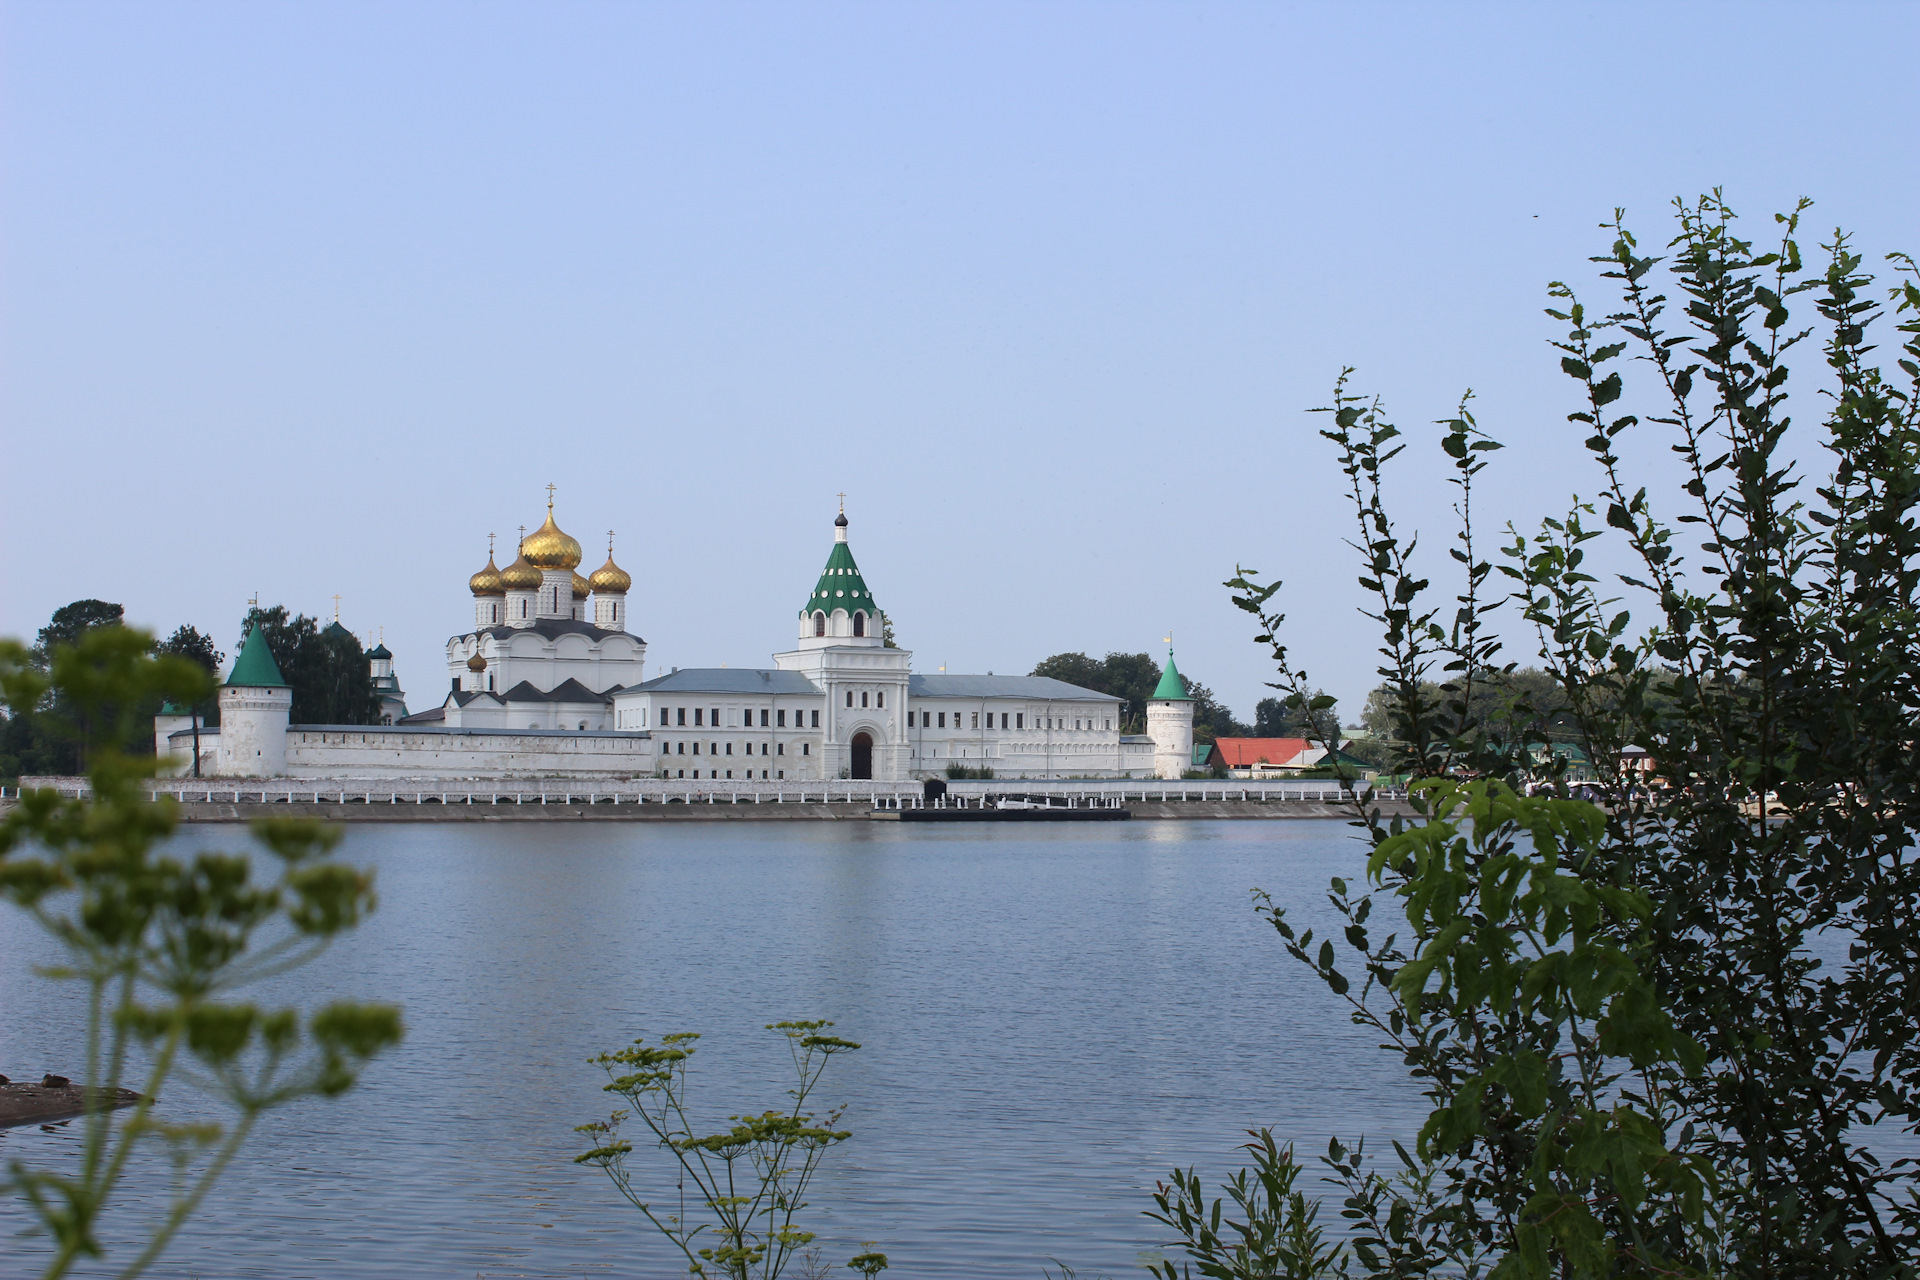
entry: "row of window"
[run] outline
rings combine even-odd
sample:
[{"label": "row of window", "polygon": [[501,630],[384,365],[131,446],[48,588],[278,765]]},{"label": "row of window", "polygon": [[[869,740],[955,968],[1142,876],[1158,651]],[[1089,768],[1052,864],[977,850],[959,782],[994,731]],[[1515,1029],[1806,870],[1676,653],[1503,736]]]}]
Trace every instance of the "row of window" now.
[{"label": "row of window", "polygon": [[[717,780],[721,777],[720,772],[716,770],[709,770],[709,779]],[[681,769],[677,771],[676,777],[684,779],[688,777],[688,770]],[[763,768],[759,774],[759,778],[764,780],[769,778],[769,771]],[[744,770],[742,777],[750,781],[753,777],[752,770]],[[690,777],[697,781],[701,776],[700,770],[694,769]],[[725,770],[725,779],[734,779],[734,774],[733,770]],[[778,779],[784,779],[784,771],[777,771],[773,776]]]},{"label": "row of window", "polygon": [[[865,637],[867,633],[867,615],[862,611],[856,611],[852,617],[852,634],[857,637]],[[827,614],[817,610],[813,616],[815,637],[824,637],[827,633]]]},{"label": "row of window", "polygon": [[[681,741],[676,743],[661,743],[661,754],[671,754],[701,756],[701,742],[691,742],[692,751],[688,751],[689,742]],[[714,756],[724,755],[731,756],[735,754],[735,743],[730,741],[724,744],[708,742],[706,755]],[[749,756],[754,754],[754,743],[741,744],[741,754]],[[764,757],[769,755],[769,743],[761,742],[758,754]],[[776,743],[773,754],[784,755],[786,743]],[[810,756],[810,742],[801,744],[803,756]]]},{"label": "row of window", "polygon": [[[696,707],[692,710],[692,727],[722,727],[722,710],[716,707],[711,709]],[[659,707],[657,722],[658,727],[667,727],[671,724],[683,727],[688,725],[688,707],[671,708]],[[758,713],[760,727],[788,727],[788,712],[784,709],[772,710],[773,724],[769,724],[769,709],[761,708]],[[809,727],[802,720],[809,712],[796,709],[793,713],[793,728]],[[742,712],[742,727],[752,727],[754,711],[749,708]],[[820,728],[820,711],[811,710],[811,728]]]},{"label": "row of window", "polygon": [[[688,727],[690,709],[692,727],[722,727],[722,708],[659,707],[656,727]],[[921,728],[947,728],[950,714],[953,729],[969,728],[980,730],[982,712],[923,711],[919,715]],[[758,710],[758,727],[788,728],[788,710],[762,708]],[[794,710],[792,724],[794,728],[820,728],[820,710]],[[999,713],[999,729],[1026,730],[1025,713]],[[1101,721],[1088,717],[1072,719],[1072,730],[1093,730],[1098,726],[1110,732],[1113,726],[1111,718]],[[1035,716],[1034,729],[1066,731],[1068,718]],[[858,693],[858,707],[867,707],[884,708],[884,691]],[[754,709],[742,711],[742,727],[753,727]],[[855,691],[847,690],[846,706],[855,707]],[[986,729],[993,729],[994,712],[986,712]],[[970,723],[963,725],[962,715],[968,716]],[[908,727],[912,727],[912,716],[909,712]]]},{"label": "row of window", "polygon": [[[971,728],[976,730],[981,728],[981,712],[964,713],[952,712],[953,729]],[[920,728],[948,728],[948,712],[931,712],[923,710],[920,714]],[[1011,713],[1012,726],[1009,726],[1010,713],[999,713],[999,729],[1025,729],[1025,713]],[[1066,730],[1067,720],[1061,717],[1036,717],[1034,729]],[[1094,718],[1074,718],[1072,725],[1073,730],[1092,730],[1097,726]],[[987,729],[992,730],[994,713],[986,712]],[[1104,721],[1104,729],[1111,731],[1113,721],[1109,718]],[[970,715],[970,725],[962,725],[962,714]]]}]

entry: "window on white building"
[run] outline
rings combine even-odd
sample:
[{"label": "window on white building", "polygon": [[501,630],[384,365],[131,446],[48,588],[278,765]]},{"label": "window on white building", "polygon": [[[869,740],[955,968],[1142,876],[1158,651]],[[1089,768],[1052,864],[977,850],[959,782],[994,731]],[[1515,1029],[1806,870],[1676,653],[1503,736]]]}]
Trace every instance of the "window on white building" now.
[{"label": "window on white building", "polygon": [[783,708],[777,712],[777,726],[782,728],[786,727],[787,721],[787,713]]},{"label": "window on white building", "polygon": [[937,718],[937,727],[944,729],[946,726],[947,714],[944,712],[939,712]]},{"label": "window on white building", "polygon": [[875,704],[877,708],[884,708],[884,691],[880,691],[875,693]]},{"label": "window on white building", "polygon": [[820,710],[813,710],[811,713],[811,728],[820,728]]},{"label": "window on white building", "polygon": [[702,717],[703,708],[694,708],[694,713],[693,724],[697,727],[701,726],[703,722]]}]

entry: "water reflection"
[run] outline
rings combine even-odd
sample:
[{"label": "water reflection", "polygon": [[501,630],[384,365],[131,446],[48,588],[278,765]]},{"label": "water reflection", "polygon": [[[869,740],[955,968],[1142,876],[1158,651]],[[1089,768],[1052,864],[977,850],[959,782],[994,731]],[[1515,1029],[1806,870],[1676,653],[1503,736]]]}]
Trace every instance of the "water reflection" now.
[{"label": "water reflection", "polygon": [[[1312,978],[1291,964],[1247,903],[1256,884],[1316,915],[1330,874],[1357,876],[1363,853],[1334,822],[1144,823],[1019,831],[849,823],[681,823],[353,828],[345,851],[378,869],[382,908],[369,925],[299,981],[302,1001],[339,993],[395,998],[406,1004],[410,1039],[353,1097],[279,1114],[158,1274],[214,1276],[560,1276],[681,1273],[595,1173],[574,1167],[572,1126],[609,1108],[585,1059],[640,1034],[702,1030],[694,1100],[709,1118],[778,1102],[787,1066],[764,1022],[822,1015],[868,1047],[836,1063],[823,1097],[846,1102],[855,1139],[835,1153],[806,1217],[840,1261],[858,1240],[879,1240],[901,1276],[1037,1276],[1047,1256],[1121,1275],[1157,1237],[1140,1213],[1153,1180],[1177,1160],[1224,1172],[1243,1127],[1268,1123],[1318,1149],[1329,1132],[1407,1132],[1417,1105],[1393,1058],[1374,1049]],[[19,1074],[77,1061],[77,1016],[59,989],[23,976],[43,947],[10,916],[0,918],[7,1016],[0,1024],[0,1068]],[[0,1139],[0,1154],[42,1159],[68,1138],[33,1131]],[[16,1237],[4,1247],[16,1259],[34,1252]],[[3,1209],[0,1228],[18,1231],[20,1215]]]}]

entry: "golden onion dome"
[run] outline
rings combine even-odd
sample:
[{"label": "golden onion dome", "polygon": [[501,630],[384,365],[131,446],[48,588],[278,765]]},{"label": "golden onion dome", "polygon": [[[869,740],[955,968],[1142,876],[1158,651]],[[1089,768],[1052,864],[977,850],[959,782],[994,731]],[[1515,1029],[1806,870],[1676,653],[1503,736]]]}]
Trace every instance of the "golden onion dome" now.
[{"label": "golden onion dome", "polygon": [[588,580],[594,592],[617,593],[627,593],[632,587],[632,578],[614,563],[610,550],[607,562],[593,573]]},{"label": "golden onion dome", "polygon": [[472,575],[469,581],[471,593],[476,596],[497,595],[504,594],[505,588],[503,584],[501,571],[495,565],[493,556],[490,554],[487,564],[482,570]]},{"label": "golden onion dome", "polygon": [[591,589],[589,580],[581,575],[577,571],[572,574],[572,594],[574,599],[583,600],[587,598]]},{"label": "golden onion dome", "polygon": [[476,673],[484,671],[488,664],[486,659],[483,655],[476,653],[467,660],[466,665],[469,670]]},{"label": "golden onion dome", "polygon": [[576,569],[584,556],[579,542],[559,529],[555,523],[550,502],[546,522],[523,542],[520,554],[528,563],[539,569]]},{"label": "golden onion dome", "polygon": [[543,580],[540,570],[527,561],[524,553],[500,573],[500,578],[503,589],[507,591],[524,590],[538,590]]}]

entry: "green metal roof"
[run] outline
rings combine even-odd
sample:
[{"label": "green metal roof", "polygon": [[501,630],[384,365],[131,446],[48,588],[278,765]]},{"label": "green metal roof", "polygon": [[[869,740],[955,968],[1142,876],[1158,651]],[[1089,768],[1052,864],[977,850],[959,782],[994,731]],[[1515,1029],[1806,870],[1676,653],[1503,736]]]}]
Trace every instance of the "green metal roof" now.
[{"label": "green metal roof", "polygon": [[256,625],[248,634],[226,682],[227,686],[258,687],[288,687],[270,651],[262,629]]},{"label": "green metal roof", "polygon": [[850,613],[863,608],[870,616],[878,615],[879,611],[855,563],[847,543],[836,540],[825,567],[807,604],[799,612],[803,617],[819,609],[830,614],[837,608],[844,608]]},{"label": "green metal roof", "polygon": [[1177,669],[1171,649],[1159,683],[1150,698],[1155,701],[1192,701],[1184,681]]}]

